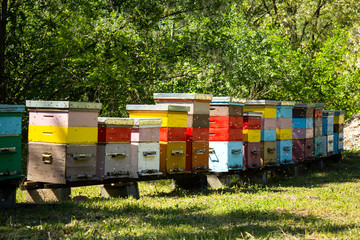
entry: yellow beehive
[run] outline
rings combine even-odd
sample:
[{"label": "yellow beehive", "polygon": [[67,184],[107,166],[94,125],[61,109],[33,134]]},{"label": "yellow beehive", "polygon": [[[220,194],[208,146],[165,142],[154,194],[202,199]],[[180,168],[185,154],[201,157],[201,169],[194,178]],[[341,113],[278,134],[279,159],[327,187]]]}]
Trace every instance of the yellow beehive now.
[{"label": "yellow beehive", "polygon": [[186,143],[184,140],[183,142],[179,141],[177,142],[160,142],[160,167],[162,171],[171,174],[185,172],[186,162]]},{"label": "yellow beehive", "polygon": [[187,124],[187,118],[189,107],[176,106],[168,105],[170,106],[162,105],[164,106],[154,105],[127,105],[127,109],[129,113],[130,118],[162,118],[162,123],[161,127],[177,127],[186,128]]}]

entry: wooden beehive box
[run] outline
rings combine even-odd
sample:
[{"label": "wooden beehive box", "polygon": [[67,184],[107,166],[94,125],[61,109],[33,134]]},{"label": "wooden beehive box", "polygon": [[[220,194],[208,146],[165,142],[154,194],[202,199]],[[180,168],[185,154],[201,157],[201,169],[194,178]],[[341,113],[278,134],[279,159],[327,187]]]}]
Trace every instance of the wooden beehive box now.
[{"label": "wooden beehive box", "polygon": [[292,140],[291,139],[289,140],[278,140],[277,143],[277,159],[278,165],[292,164],[293,163],[292,158],[292,148],[293,148],[292,144]]},{"label": "wooden beehive box", "polygon": [[230,170],[238,170],[244,168],[243,159],[243,143],[241,142],[211,141],[209,144],[209,167],[212,172],[227,172]]},{"label": "wooden beehive box", "polygon": [[28,163],[27,180],[34,181],[63,184],[68,181],[91,180],[96,178],[97,143],[98,139],[98,113],[101,108],[101,103],[72,102],[68,101],[26,101],[26,106],[29,111],[29,133],[28,156]]},{"label": "wooden beehive box", "polygon": [[[160,150],[159,135],[160,129],[162,122],[162,118],[134,118],[134,124],[132,130],[131,144],[132,162],[132,172],[137,174],[131,176],[133,177],[156,175],[161,175],[160,168]],[[152,129],[151,132],[158,132],[158,134],[154,134],[149,136],[147,132],[144,132],[140,129]],[[142,134],[145,133],[145,135]],[[135,135],[135,137],[132,136]]]},{"label": "wooden beehive box", "polygon": [[126,118],[116,118],[98,117],[98,125],[99,133],[97,149],[97,175],[100,179],[119,178],[130,177],[130,175],[136,175],[136,173],[131,173],[132,169],[131,148],[131,131],[134,124],[134,119]]},{"label": "wooden beehive box", "polygon": [[26,108],[22,105],[8,105],[0,104],[0,181],[10,179],[17,178],[21,178],[21,122],[22,114]]}]

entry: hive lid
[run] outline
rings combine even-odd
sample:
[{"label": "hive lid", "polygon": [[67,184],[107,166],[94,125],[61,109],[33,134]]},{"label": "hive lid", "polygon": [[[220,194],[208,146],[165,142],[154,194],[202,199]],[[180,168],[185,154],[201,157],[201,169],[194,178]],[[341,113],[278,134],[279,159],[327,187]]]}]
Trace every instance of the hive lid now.
[{"label": "hive lid", "polygon": [[315,103],[295,103],[295,105],[294,107],[298,108],[296,107],[303,108],[307,108],[311,107],[314,108],[315,107]]},{"label": "hive lid", "polygon": [[280,106],[294,106],[295,104],[295,102],[291,101],[279,101],[277,105]]},{"label": "hive lid", "polygon": [[331,116],[329,117],[334,116],[335,112],[336,111],[330,110],[324,110],[323,112],[323,116]]},{"label": "hive lid", "polygon": [[279,101],[269,100],[246,100],[246,103],[245,104],[249,106],[252,105],[278,105]]},{"label": "hive lid", "polygon": [[315,108],[318,109],[323,109],[325,105],[324,103],[313,103],[315,104]]},{"label": "hive lid", "polygon": [[0,112],[24,112],[25,110],[25,106],[23,105],[12,105],[4,104],[0,104]]},{"label": "hive lid", "polygon": [[130,105],[126,105],[126,110],[131,111],[172,111],[185,112],[189,112],[191,107],[172,105],[140,105],[128,104]]},{"label": "hive lid", "polygon": [[231,105],[245,105],[246,100],[244,99],[237,98],[229,96],[225,96],[227,97],[213,97],[211,103],[209,104],[214,105],[224,104]]},{"label": "hive lid", "polygon": [[211,95],[213,94],[208,94],[190,93],[154,93],[153,96],[154,99],[164,99],[168,100],[177,99],[182,99],[203,100],[211,101],[213,96]]},{"label": "hive lid", "polygon": [[127,118],[109,117],[98,117],[98,122],[99,124],[114,125],[134,125],[134,119],[132,118]]},{"label": "hive lid", "polygon": [[259,112],[243,112],[243,117],[262,117],[263,114]]},{"label": "hive lid", "polygon": [[29,108],[51,109],[79,109],[96,110],[100,110],[102,106],[102,104],[101,103],[83,102],[63,101],[46,101],[30,100],[26,100],[26,107]]},{"label": "hive lid", "polygon": [[160,127],[162,123],[162,119],[160,118],[132,118],[134,119],[134,123],[135,127],[137,124],[140,128],[140,126],[145,126]]},{"label": "hive lid", "polygon": [[343,110],[335,110],[334,113],[335,116],[345,115],[345,111]]}]

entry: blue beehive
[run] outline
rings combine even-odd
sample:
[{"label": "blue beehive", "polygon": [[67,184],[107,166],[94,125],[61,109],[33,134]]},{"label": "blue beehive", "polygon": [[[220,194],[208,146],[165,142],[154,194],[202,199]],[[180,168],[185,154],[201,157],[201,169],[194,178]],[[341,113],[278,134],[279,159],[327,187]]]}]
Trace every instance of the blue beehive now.
[{"label": "blue beehive", "polygon": [[279,165],[286,164],[291,164],[293,163],[292,158],[292,148],[293,148],[292,144],[292,140],[278,140],[277,143],[277,160]]},{"label": "blue beehive", "polygon": [[243,161],[243,155],[242,153],[243,143],[241,142],[209,141],[209,167],[212,172],[228,172],[228,170],[238,170],[244,168]]}]

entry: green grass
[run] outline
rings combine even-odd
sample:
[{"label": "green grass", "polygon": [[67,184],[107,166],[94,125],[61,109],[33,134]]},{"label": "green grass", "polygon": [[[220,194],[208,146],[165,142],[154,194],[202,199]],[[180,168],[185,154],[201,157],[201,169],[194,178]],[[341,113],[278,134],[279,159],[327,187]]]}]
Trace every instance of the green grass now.
[{"label": "green grass", "polygon": [[[72,188],[72,196],[82,195],[89,197],[87,201],[76,202],[66,201],[51,205],[21,206],[14,209],[0,210],[0,238],[7,239],[360,239],[360,152],[347,152],[340,163],[329,163],[325,171],[308,170],[305,174],[298,177],[275,177],[266,187],[239,185],[217,190],[204,189],[197,191],[172,190],[170,180],[151,182],[143,182],[139,184],[141,198],[137,200],[132,198],[126,199],[117,198],[111,199],[101,199],[97,186],[76,188]],[[19,190],[17,198],[19,202],[25,202],[25,193]]]}]

